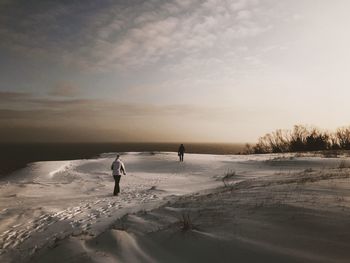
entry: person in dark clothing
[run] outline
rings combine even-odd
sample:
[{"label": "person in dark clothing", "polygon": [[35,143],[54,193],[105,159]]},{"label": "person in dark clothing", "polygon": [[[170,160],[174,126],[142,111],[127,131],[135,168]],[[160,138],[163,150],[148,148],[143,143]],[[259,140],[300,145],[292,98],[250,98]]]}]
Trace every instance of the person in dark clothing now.
[{"label": "person in dark clothing", "polygon": [[184,161],[184,156],[185,148],[183,144],[181,144],[178,150],[178,155],[181,163],[182,162]]},{"label": "person in dark clothing", "polygon": [[114,191],[113,193],[115,196],[119,194],[120,190],[120,188],[119,183],[121,178],[122,172],[125,176],[126,174],[126,172],[125,167],[123,163],[119,158],[120,157],[118,154],[115,160],[112,164],[111,169],[113,172],[113,177],[115,181]]}]

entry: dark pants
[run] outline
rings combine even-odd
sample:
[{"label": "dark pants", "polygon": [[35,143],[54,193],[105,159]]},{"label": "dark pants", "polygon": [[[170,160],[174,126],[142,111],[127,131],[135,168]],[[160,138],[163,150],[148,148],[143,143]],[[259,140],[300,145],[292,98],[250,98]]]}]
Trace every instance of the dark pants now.
[{"label": "dark pants", "polygon": [[114,190],[113,194],[116,195],[118,195],[119,191],[120,193],[120,188],[119,184],[121,177],[120,175],[114,175],[113,178],[114,176],[115,183]]},{"label": "dark pants", "polygon": [[179,153],[179,157],[181,162],[183,162],[184,158],[184,153]]}]

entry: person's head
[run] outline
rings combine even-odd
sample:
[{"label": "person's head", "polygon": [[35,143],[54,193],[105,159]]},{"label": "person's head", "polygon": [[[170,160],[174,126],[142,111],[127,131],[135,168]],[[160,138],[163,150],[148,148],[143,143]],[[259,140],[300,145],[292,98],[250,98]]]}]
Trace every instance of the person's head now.
[{"label": "person's head", "polygon": [[116,157],[116,159],[119,159],[120,155],[118,154]]}]

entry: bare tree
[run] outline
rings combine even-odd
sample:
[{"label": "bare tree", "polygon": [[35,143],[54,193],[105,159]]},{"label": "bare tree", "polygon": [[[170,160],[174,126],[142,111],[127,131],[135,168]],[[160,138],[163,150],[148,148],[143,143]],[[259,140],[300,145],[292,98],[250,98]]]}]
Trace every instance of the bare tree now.
[{"label": "bare tree", "polygon": [[350,149],[350,127],[340,127],[342,128],[338,128],[336,132],[336,136],[338,140],[340,148],[343,149]]}]

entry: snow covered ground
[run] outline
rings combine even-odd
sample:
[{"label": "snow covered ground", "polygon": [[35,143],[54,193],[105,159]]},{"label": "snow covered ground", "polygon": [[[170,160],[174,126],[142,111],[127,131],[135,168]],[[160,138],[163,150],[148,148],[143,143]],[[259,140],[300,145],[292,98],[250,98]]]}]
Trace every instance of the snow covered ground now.
[{"label": "snow covered ground", "polygon": [[[186,154],[184,163],[180,163],[175,153],[161,152],[163,153],[127,153],[121,156],[127,168],[127,175],[122,177],[121,184],[121,194],[116,197],[112,195],[114,183],[110,169],[111,164],[115,157],[114,153],[102,154],[100,158],[84,160],[39,162],[31,164],[27,167],[3,179],[0,184],[0,262],[25,262],[34,257],[37,262],[39,254],[46,249],[54,251],[58,243],[70,237],[77,237],[85,239],[97,237],[112,227],[116,221],[125,215],[141,211],[148,211],[165,205],[181,196],[202,195],[224,186],[223,177],[228,173],[234,172],[234,176],[229,176],[225,181],[226,187],[247,181],[265,178],[271,179],[271,175],[286,174],[294,174],[310,169],[332,169],[339,166],[340,159],[327,159],[319,157],[300,157],[296,158],[291,155],[214,155]],[[102,260],[93,260],[90,262],[119,262],[107,257],[106,261]],[[124,237],[124,241],[128,239],[132,242],[129,237]],[[117,235],[126,235],[125,232]],[[147,259],[139,261],[152,261]]]}]

